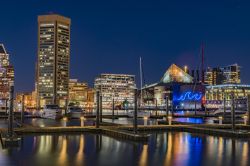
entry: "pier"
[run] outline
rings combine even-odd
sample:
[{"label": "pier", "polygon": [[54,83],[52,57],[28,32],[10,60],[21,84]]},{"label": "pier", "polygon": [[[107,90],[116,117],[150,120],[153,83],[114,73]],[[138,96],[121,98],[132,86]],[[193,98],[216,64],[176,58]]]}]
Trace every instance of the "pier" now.
[{"label": "pier", "polygon": [[[137,125],[137,133],[134,133],[134,125],[122,125],[110,123],[102,122],[99,128],[97,128],[94,126],[77,126],[57,127],[53,126],[45,127],[37,127],[30,125],[24,125],[21,127],[14,128],[14,132],[18,135],[41,134],[54,134],[77,133],[90,133],[101,134],[109,136],[118,139],[132,141],[139,141],[146,142],[151,134],[149,133],[165,131],[174,132],[187,132],[195,134],[204,134],[208,135],[228,137],[235,138],[250,138],[250,125],[235,125],[235,131],[232,130],[230,124],[224,124],[220,125],[216,124],[182,124],[174,122],[172,125],[158,124],[160,125]],[[1,128],[0,131],[2,135],[8,130]]]}]

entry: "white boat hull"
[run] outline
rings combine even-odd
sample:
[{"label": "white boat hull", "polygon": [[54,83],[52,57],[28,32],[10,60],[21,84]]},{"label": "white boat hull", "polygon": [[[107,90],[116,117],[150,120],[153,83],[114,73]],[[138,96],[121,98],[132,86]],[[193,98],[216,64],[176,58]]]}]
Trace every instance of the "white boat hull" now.
[{"label": "white boat hull", "polygon": [[[148,111],[138,111],[137,114],[138,119],[139,118],[150,117],[150,112]],[[130,111],[129,113],[128,111],[128,116],[130,117],[134,117],[134,111]]]},{"label": "white boat hull", "polygon": [[68,114],[71,116],[69,117],[74,118],[79,118],[84,115],[83,114],[82,112],[73,112]]},{"label": "white boat hull", "polygon": [[[225,113],[223,112],[225,111],[220,109],[215,111],[214,110],[213,115],[217,115]],[[235,114],[237,115],[241,115],[246,113],[246,111],[240,110],[235,110]],[[225,110],[226,114],[231,114],[231,110],[226,110],[226,112]]]},{"label": "white boat hull", "polygon": [[57,111],[44,111],[41,113],[41,117],[47,119],[55,119],[53,120],[58,119],[62,118],[62,113]]}]

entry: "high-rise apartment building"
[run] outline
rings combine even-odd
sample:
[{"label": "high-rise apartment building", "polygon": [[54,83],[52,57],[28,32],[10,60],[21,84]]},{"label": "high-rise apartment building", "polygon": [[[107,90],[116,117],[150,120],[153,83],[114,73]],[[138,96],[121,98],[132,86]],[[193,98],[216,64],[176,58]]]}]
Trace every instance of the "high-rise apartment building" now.
[{"label": "high-rise apartment building", "polygon": [[9,59],[9,55],[5,49],[4,45],[2,44],[0,44],[0,110],[5,110],[7,105],[6,106],[6,102],[9,98],[9,94],[10,86],[12,84],[14,84],[14,69],[12,65],[10,65]]},{"label": "high-rise apartment building", "polygon": [[112,109],[113,99],[116,106],[120,106],[125,102],[132,105],[134,104],[134,90],[136,86],[135,83],[135,76],[133,75],[119,74],[102,74],[96,78],[95,81],[94,86],[95,90],[100,92],[100,94],[102,97],[102,107],[105,109]]},{"label": "high-rise apartment building", "polygon": [[238,64],[233,64],[228,66],[222,67],[208,68],[205,73],[205,83],[209,84],[210,85],[230,84],[239,84],[241,83],[240,72],[240,66],[236,65]]},{"label": "high-rise apartment building", "polygon": [[46,104],[57,104],[64,107],[68,100],[69,73],[70,51],[70,31],[71,19],[58,15],[52,14],[50,15],[44,15],[38,16],[38,48],[37,71],[37,93],[38,103],[41,108]]}]

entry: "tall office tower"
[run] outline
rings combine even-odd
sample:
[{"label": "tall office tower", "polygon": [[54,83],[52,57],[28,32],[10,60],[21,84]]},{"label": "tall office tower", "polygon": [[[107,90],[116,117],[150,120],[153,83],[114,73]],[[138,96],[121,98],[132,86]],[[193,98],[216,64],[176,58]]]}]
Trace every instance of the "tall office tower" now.
[{"label": "tall office tower", "polygon": [[7,53],[3,44],[0,44],[0,112],[2,108],[5,110],[7,105],[6,104],[7,100],[9,99],[9,95],[10,85],[13,84],[14,84],[14,69],[12,65],[10,65],[9,60],[9,54]]},{"label": "tall office tower", "polygon": [[100,93],[102,96],[102,105],[104,109],[112,109],[113,101],[114,100],[115,107],[116,106],[122,106],[125,102],[132,106],[134,103],[134,90],[136,86],[135,83],[135,76],[133,75],[119,74],[102,74],[95,79],[94,87],[96,91],[100,91]]},{"label": "tall office tower", "polygon": [[71,19],[58,15],[52,14],[50,15],[46,15],[38,16],[38,46],[37,77],[37,95],[40,107],[42,107],[46,104],[57,104],[63,107],[67,103],[68,99],[69,72],[70,54],[70,29]]}]

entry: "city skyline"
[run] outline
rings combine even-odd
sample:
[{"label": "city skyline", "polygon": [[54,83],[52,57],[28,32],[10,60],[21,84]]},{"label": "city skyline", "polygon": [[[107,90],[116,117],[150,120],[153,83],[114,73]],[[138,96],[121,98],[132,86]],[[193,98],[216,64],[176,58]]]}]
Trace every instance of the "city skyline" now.
[{"label": "city skyline", "polygon": [[250,165],[250,74],[250,21],[250,1],[244,0],[136,0],[78,1],[68,0],[9,0],[1,2],[0,19],[0,122],[0,165],[29,166],[67,165],[78,166],[84,165],[109,166],[161,166],[191,166]]},{"label": "city skyline", "polygon": [[[97,5],[90,2],[78,2],[72,3],[65,1],[60,2],[62,6],[66,6],[73,5],[67,9],[54,7],[59,3],[46,1],[37,3],[30,1],[29,5],[22,9],[16,8],[19,1],[3,2],[4,8],[8,8],[13,2],[17,3],[13,8],[20,12],[22,17],[21,21],[12,15],[7,16],[3,12],[1,17],[5,22],[0,28],[0,42],[4,44],[10,55],[11,61],[15,68],[15,83],[17,91],[30,91],[34,89],[35,64],[37,55],[37,29],[36,22],[37,16],[52,12],[68,17],[72,19],[72,36],[71,71],[70,78],[78,78],[79,80],[86,81],[92,86],[96,76],[102,73],[112,73],[135,74],[138,82],[139,64],[139,56],[143,58],[146,81],[149,84],[156,81],[166,70],[171,63],[175,63],[179,65],[197,66],[195,59],[200,58],[199,54],[201,43],[205,42],[205,50],[206,64],[212,67],[229,65],[237,62],[239,65],[243,66],[242,75],[242,82],[246,83],[250,82],[247,73],[249,67],[247,64],[249,58],[246,56],[250,54],[249,44],[250,33],[250,25],[246,23],[244,18],[248,15],[249,3],[244,1],[234,1],[226,3],[220,2],[211,2],[205,5],[195,1],[189,4],[183,2],[179,7],[176,2],[167,3],[163,2],[156,3],[148,1],[143,3],[135,2],[134,6],[130,6],[131,2],[125,4],[119,3],[105,4],[101,3]],[[14,25],[20,27],[15,30],[11,31]],[[197,13],[190,10],[197,9]],[[177,11],[183,10],[181,15]],[[35,10],[36,6],[42,7]],[[185,17],[182,13],[188,13]],[[9,18],[12,22],[6,22]],[[25,60],[25,65],[21,62]],[[87,9],[85,12],[81,9]],[[218,15],[218,19],[214,18]],[[227,57],[219,57],[222,55]]]}]

